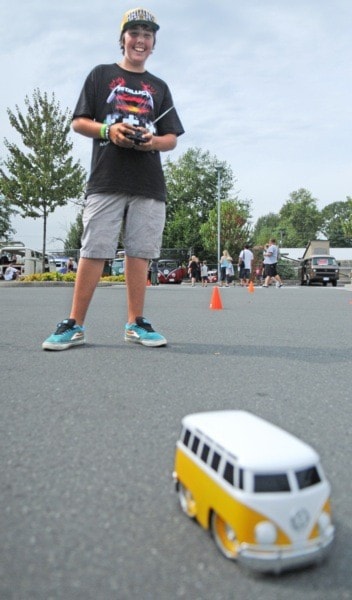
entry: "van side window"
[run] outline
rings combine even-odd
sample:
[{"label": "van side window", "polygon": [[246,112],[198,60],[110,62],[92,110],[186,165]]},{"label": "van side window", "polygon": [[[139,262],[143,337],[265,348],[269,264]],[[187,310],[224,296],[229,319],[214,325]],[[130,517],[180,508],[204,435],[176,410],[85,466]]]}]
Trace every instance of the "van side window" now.
[{"label": "van side window", "polygon": [[191,433],[190,431],[186,429],[184,432],[183,440],[182,440],[185,446],[189,446],[188,445],[190,439]]},{"label": "van side window", "polygon": [[299,488],[299,489],[303,489],[319,483],[321,480],[318,472],[315,466],[299,471],[295,472]]},{"label": "van side window", "polygon": [[207,461],[209,454],[210,450],[210,446],[208,444],[204,443],[201,454],[201,460],[205,462],[207,462]]},{"label": "van side window", "polygon": [[260,493],[263,492],[289,492],[290,488],[288,479],[287,475],[284,473],[280,474],[254,475],[254,492]]},{"label": "van side window", "polygon": [[211,462],[211,468],[217,471],[221,458],[220,454],[215,451],[214,452]]},{"label": "van side window", "polygon": [[234,467],[231,463],[227,462],[226,463],[224,471],[224,479],[230,483],[232,485],[234,485]]},{"label": "van side window", "polygon": [[195,436],[194,437],[192,444],[191,450],[192,450],[196,455],[200,440],[199,437]]}]

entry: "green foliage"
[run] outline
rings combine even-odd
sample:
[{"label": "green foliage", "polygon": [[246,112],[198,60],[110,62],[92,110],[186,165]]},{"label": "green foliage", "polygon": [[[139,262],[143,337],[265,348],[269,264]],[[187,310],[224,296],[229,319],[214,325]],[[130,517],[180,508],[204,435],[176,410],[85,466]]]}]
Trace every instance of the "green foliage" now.
[{"label": "green foliage", "polygon": [[64,243],[64,247],[66,252],[70,253],[72,249],[77,249],[81,247],[81,239],[83,232],[83,226],[82,217],[83,211],[80,211],[77,216],[76,222],[72,224],[69,231]]},{"label": "green foliage", "polygon": [[281,278],[285,280],[294,279],[296,279],[297,275],[297,274],[292,263],[288,261],[283,260],[279,260],[278,265],[278,272]]},{"label": "green foliage", "polygon": [[[226,248],[233,257],[237,257],[244,244],[249,241],[250,233],[248,221],[250,215],[248,202],[235,201],[225,201],[221,202],[220,217],[220,240],[221,252]],[[216,255],[217,249],[217,206],[209,212],[208,221],[201,226],[200,230],[202,245],[205,250]]]},{"label": "green foliage", "polygon": [[321,230],[326,237],[326,238],[330,240],[331,246],[340,247],[352,247],[352,198],[347,198],[346,202],[334,202],[324,207],[321,212],[322,218],[322,225]]},{"label": "green foliage", "polygon": [[16,207],[22,217],[43,218],[43,256],[45,255],[46,241],[46,226],[48,215],[53,212],[59,206],[65,205],[69,199],[76,198],[82,194],[85,180],[85,171],[78,162],[74,163],[70,154],[73,145],[68,136],[70,131],[71,115],[68,109],[63,113],[54,95],[49,99],[46,93],[42,94],[37,88],[33,93],[32,100],[27,95],[24,101],[28,114],[22,114],[17,104],[15,112],[7,110],[11,126],[20,134],[25,151],[5,138],[4,142],[9,154],[4,163],[5,169],[0,168],[0,184],[1,190],[11,205]]},{"label": "green foliage", "polygon": [[263,216],[258,219],[254,228],[253,233],[253,238],[256,245],[260,246],[264,246],[272,236],[278,239],[280,239],[276,232],[279,232],[280,228],[280,220],[279,215],[273,213],[269,213]]},{"label": "green foliage", "polygon": [[[70,272],[63,274],[55,271],[51,272],[38,273],[25,276],[21,277],[21,281],[26,282],[64,282],[68,283],[75,282],[76,278],[76,272]],[[100,281],[105,282],[112,282],[121,283],[125,282],[125,278],[123,274],[118,276],[113,276],[101,277]]]},{"label": "green foliage", "polygon": [[113,276],[115,275],[103,276],[101,279],[102,282],[110,282],[123,283],[125,282],[125,278],[124,274],[120,274],[120,275]]},{"label": "green foliage", "polygon": [[201,233],[201,226],[208,221],[210,213],[217,204],[218,192],[218,168],[221,167],[221,183],[220,196],[221,200],[228,200],[230,191],[233,187],[234,181],[231,168],[225,163],[221,163],[207,151],[203,151],[198,148],[191,148],[174,163],[169,157],[165,162],[164,168],[167,190],[167,217],[163,240],[163,247],[186,247],[197,253],[202,251],[204,238]]},{"label": "green foliage", "polygon": [[7,200],[3,194],[0,194],[0,240],[5,242],[9,240],[14,233],[15,235],[15,230],[11,226],[11,216],[17,211],[12,210],[10,206],[10,202]]},{"label": "green foliage", "polygon": [[297,191],[291,193],[288,199],[281,209],[279,215],[279,226],[283,233],[283,244],[287,247],[297,247],[306,246],[311,239],[316,239],[322,224],[322,218],[317,206],[317,200],[313,198],[310,192],[302,188]]},{"label": "green foliage", "polygon": [[253,232],[253,237],[255,245],[264,245],[273,236],[281,246],[288,247],[305,247],[310,240],[317,238],[322,226],[323,220],[322,215],[317,207],[317,200],[313,198],[310,192],[302,188],[291,193],[288,200],[284,204],[278,214],[270,213],[258,219]]}]

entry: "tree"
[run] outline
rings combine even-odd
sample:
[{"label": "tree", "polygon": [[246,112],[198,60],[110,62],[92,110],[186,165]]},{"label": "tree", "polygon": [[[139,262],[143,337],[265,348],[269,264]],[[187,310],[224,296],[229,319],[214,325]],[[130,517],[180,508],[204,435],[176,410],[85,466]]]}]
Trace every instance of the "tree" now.
[{"label": "tree", "polygon": [[70,229],[64,242],[64,247],[65,251],[69,252],[73,249],[79,249],[81,246],[81,239],[83,231],[83,224],[82,220],[83,210],[81,210],[77,215],[75,223],[71,224]]},{"label": "tree", "polygon": [[221,200],[226,199],[234,184],[233,175],[230,167],[224,163],[221,163],[207,151],[203,151],[198,148],[191,148],[175,162],[168,158],[164,166],[167,191],[167,218],[164,232],[163,245],[171,247],[186,247],[197,253],[202,250],[203,242],[200,231],[201,225],[208,220],[210,212],[217,203],[217,183],[218,179],[217,168],[221,166]]},{"label": "tree", "polygon": [[59,206],[64,206],[69,199],[76,198],[82,194],[85,180],[85,171],[78,162],[74,163],[70,154],[73,145],[68,136],[70,130],[71,116],[68,109],[63,113],[54,95],[49,99],[47,94],[36,89],[33,93],[32,102],[27,95],[24,102],[28,112],[24,116],[16,104],[16,112],[7,110],[11,126],[21,135],[23,144],[28,151],[24,152],[15,144],[5,139],[4,143],[9,153],[9,157],[3,162],[6,169],[0,168],[0,189],[10,203],[18,208],[22,218],[43,218],[43,271],[46,248],[47,217]]},{"label": "tree", "polygon": [[344,234],[346,237],[346,239],[349,239],[351,243],[352,241],[352,197],[347,197],[347,202],[349,203],[350,209],[350,214],[346,221],[344,222],[343,226],[343,230]]},{"label": "tree", "polygon": [[322,222],[322,218],[317,206],[317,200],[313,198],[311,194],[308,190],[302,188],[297,191],[291,193],[288,199],[279,212],[279,226],[285,233],[285,247],[297,247],[306,246],[309,241],[316,238],[320,230]]},{"label": "tree", "polygon": [[[258,246],[263,246],[268,242],[270,238],[274,237],[280,240],[284,239],[284,237],[280,231],[280,218],[278,214],[273,213],[269,213],[263,216],[258,219],[256,223],[252,234],[253,238],[254,244]],[[277,234],[281,234],[278,236]]]},{"label": "tree", "polygon": [[2,241],[7,242],[10,237],[16,232],[11,226],[10,217],[16,212],[13,210],[11,210],[10,204],[3,194],[0,194],[0,242]]},{"label": "tree", "polygon": [[345,225],[352,221],[352,198],[347,198],[346,202],[334,202],[324,207],[321,212],[322,218],[322,223],[321,230],[330,242],[331,246],[340,247],[352,247],[352,236]]},{"label": "tree", "polygon": [[[250,230],[248,220],[250,216],[250,211],[249,202],[236,200],[221,201],[220,210],[220,220],[221,224],[220,231],[220,240],[221,250],[226,249],[236,258],[246,242],[249,242]],[[203,248],[216,255],[217,245],[217,207],[210,210],[208,221],[202,225],[200,230]]]}]

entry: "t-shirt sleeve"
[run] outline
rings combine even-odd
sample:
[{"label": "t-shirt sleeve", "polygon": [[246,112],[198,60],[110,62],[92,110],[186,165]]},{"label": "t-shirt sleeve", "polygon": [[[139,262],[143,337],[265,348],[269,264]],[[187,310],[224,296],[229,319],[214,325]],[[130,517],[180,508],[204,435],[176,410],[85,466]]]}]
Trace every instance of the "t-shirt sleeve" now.
[{"label": "t-shirt sleeve", "polygon": [[[174,134],[178,136],[184,134],[184,129],[181,122],[175,107],[166,114],[155,124],[157,135],[161,136],[170,133]],[[167,110],[174,105],[172,96],[168,86],[166,86],[163,101],[160,108],[160,116]]]}]

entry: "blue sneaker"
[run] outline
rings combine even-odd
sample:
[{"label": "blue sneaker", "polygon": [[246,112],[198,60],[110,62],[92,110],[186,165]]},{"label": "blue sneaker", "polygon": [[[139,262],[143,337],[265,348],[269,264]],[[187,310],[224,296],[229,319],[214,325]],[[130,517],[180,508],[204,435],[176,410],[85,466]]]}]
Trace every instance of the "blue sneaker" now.
[{"label": "blue sneaker", "polygon": [[46,350],[65,350],[71,347],[83,344],[85,344],[84,327],[77,325],[75,319],[65,319],[57,325],[56,331],[47,338],[42,344],[42,348]]},{"label": "blue sneaker", "polygon": [[143,317],[136,317],[136,322],[132,324],[126,324],[125,329],[125,341],[128,341],[142,344],[143,345],[151,347],[157,347],[166,345],[167,341],[164,336],[154,331],[150,323]]}]

